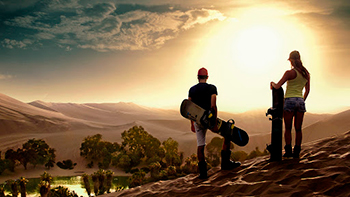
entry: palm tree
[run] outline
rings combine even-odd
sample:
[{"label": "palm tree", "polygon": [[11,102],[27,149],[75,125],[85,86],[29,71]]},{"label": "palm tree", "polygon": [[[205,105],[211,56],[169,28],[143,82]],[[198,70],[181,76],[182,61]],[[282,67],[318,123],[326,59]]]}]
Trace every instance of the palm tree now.
[{"label": "palm tree", "polygon": [[48,185],[45,181],[41,181],[39,185],[39,190],[41,197],[47,197],[49,192],[50,185]]},{"label": "palm tree", "polygon": [[105,191],[104,183],[105,177],[105,171],[102,169],[101,169],[97,172],[99,183],[99,194],[103,194]]},{"label": "palm tree", "polygon": [[99,182],[97,173],[95,173],[93,174],[92,175],[93,184],[94,188],[94,193],[96,197],[98,194],[99,186]]},{"label": "palm tree", "polygon": [[0,197],[5,197],[4,190],[4,185],[1,185],[0,188]]},{"label": "palm tree", "polygon": [[106,173],[106,187],[107,193],[110,193],[110,188],[111,190],[113,176],[114,172],[110,170],[107,170]]},{"label": "palm tree", "polygon": [[18,195],[18,191],[17,182],[13,180],[9,179],[11,180],[7,180],[6,182],[9,187],[10,187],[11,193],[13,197],[17,197]]},{"label": "palm tree", "polygon": [[26,197],[26,185],[28,182],[28,180],[23,177],[22,176],[19,180],[20,189],[21,195],[21,197]]},{"label": "palm tree", "polygon": [[52,177],[50,174],[45,171],[44,174],[41,175],[41,180],[49,184],[50,185],[51,185]]},{"label": "palm tree", "polygon": [[52,178],[52,176],[45,171],[43,175],[41,175],[40,191],[41,197],[47,197],[50,190]]},{"label": "palm tree", "polygon": [[89,197],[91,194],[91,190],[90,186],[89,177],[87,174],[84,174],[82,175],[85,188],[88,195]]}]

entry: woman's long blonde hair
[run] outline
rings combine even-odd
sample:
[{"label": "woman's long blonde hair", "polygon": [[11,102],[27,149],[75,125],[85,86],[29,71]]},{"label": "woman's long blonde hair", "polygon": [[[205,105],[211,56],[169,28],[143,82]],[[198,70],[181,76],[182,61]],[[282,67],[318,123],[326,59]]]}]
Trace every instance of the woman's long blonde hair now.
[{"label": "woman's long blonde hair", "polygon": [[300,53],[297,51],[293,51],[290,53],[289,60],[290,61],[292,66],[299,72],[300,72],[305,79],[309,80],[310,78],[310,74],[306,68],[304,67],[300,58]]}]

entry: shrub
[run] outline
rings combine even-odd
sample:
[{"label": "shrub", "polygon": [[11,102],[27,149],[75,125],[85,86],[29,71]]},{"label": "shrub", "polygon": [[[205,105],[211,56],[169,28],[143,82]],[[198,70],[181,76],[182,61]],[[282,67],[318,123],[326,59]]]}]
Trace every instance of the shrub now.
[{"label": "shrub", "polygon": [[70,191],[68,188],[61,186],[59,186],[50,190],[49,197],[78,197],[78,196],[74,191]]},{"label": "shrub", "polygon": [[144,183],[145,179],[145,177],[146,173],[144,171],[140,170],[138,171],[134,173],[133,173],[132,177],[129,178],[130,183],[129,187],[130,185],[130,188],[142,185]]},{"label": "shrub", "polygon": [[68,169],[70,170],[75,168],[73,167],[77,165],[77,163],[73,163],[72,160],[68,159],[69,160],[65,160],[62,162],[57,162],[57,166],[61,168],[62,169]]}]

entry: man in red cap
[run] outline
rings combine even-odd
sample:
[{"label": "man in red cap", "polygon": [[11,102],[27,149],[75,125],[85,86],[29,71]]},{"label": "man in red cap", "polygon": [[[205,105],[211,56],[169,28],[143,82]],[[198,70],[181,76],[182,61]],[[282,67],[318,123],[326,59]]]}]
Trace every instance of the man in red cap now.
[{"label": "man in red cap", "polygon": [[[190,100],[201,107],[206,110],[210,110],[213,114],[213,118],[217,119],[217,108],[216,103],[217,89],[215,85],[209,84],[207,82],[208,76],[208,72],[206,68],[202,68],[198,70],[198,79],[199,83],[191,87],[189,91],[189,100]],[[200,174],[199,178],[203,179],[207,179],[207,164],[205,160],[205,156],[204,151],[206,143],[205,142],[207,128],[203,128],[202,126],[195,123],[195,122],[191,121],[191,130],[196,133],[197,139],[197,148],[198,166]],[[221,152],[221,170],[229,170],[240,166],[240,162],[234,162],[230,160],[231,153],[230,148],[230,143],[231,143],[229,139],[224,139],[223,148]],[[217,132],[217,125],[212,130]]]}]

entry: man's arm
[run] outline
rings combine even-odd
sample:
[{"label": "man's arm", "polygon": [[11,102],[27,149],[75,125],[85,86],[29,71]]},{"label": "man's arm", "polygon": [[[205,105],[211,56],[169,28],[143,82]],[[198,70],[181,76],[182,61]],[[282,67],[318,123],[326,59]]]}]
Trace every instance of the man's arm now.
[{"label": "man's arm", "polygon": [[211,96],[211,109],[213,114],[216,119],[217,117],[217,111],[216,100],[216,96],[218,95],[214,94],[212,95]]},{"label": "man's arm", "polygon": [[218,131],[217,124],[217,110],[216,99],[217,95],[216,94],[212,94],[211,97],[211,111],[213,114],[213,116],[212,119],[213,117],[215,121],[215,125],[213,129],[211,130],[215,132]]}]

